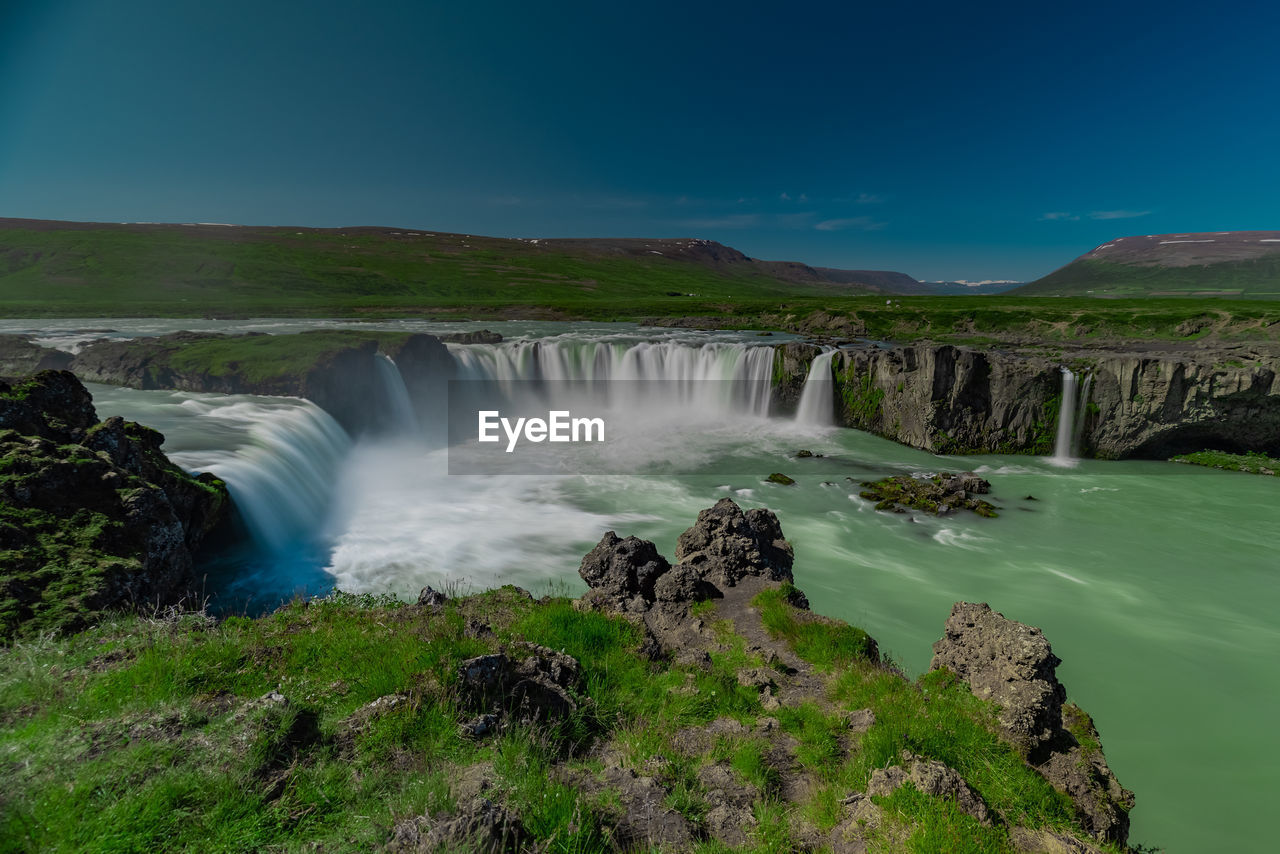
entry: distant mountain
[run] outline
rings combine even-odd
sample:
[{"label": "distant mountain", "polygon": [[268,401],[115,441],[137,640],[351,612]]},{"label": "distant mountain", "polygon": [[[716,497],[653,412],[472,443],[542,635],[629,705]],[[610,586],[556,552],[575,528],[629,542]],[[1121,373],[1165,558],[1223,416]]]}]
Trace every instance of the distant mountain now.
[{"label": "distant mountain", "polygon": [[1022,295],[1121,297],[1178,297],[1182,296],[1280,299],[1280,231],[1241,231],[1130,236],[1116,239],[1098,247],[1048,275],[1011,292]]}]

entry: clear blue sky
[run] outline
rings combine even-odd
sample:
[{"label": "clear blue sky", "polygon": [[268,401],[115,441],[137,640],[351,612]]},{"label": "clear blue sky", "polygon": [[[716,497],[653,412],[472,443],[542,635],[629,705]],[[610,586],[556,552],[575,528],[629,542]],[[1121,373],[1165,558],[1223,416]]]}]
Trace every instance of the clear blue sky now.
[{"label": "clear blue sky", "polygon": [[697,236],[720,240],[757,257],[835,266],[900,270],[922,278],[1035,278],[1119,234],[1280,228],[1280,12],[1274,3],[854,3],[354,2],[115,0],[0,0],[0,216],[112,221],[204,221],[327,226],[377,224],[507,236]]}]

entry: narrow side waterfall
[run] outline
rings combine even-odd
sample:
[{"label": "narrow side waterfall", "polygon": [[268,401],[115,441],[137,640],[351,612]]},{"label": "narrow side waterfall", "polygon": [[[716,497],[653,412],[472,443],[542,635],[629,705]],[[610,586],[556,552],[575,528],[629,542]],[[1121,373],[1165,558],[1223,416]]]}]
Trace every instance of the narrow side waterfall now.
[{"label": "narrow side waterfall", "polygon": [[1077,376],[1065,366],[1061,368],[1062,380],[1059,411],[1054,451],[1050,461],[1054,466],[1071,467],[1077,464],[1072,452],[1072,443],[1075,432],[1074,426],[1076,413],[1077,385]]},{"label": "narrow side waterfall", "polygon": [[1073,457],[1079,457],[1082,450],[1082,438],[1085,425],[1093,375],[1091,373],[1086,375],[1080,391],[1071,443],[1071,453]]},{"label": "narrow side waterfall", "polygon": [[376,365],[389,415],[389,427],[394,433],[402,435],[418,435],[419,426],[407,387],[396,363],[389,356],[380,353],[377,358]]},{"label": "narrow side waterfall", "polygon": [[796,419],[797,423],[812,426],[833,426],[835,422],[834,401],[834,380],[832,375],[831,362],[837,351],[832,349],[820,354],[814,358],[804,384],[797,410]]}]

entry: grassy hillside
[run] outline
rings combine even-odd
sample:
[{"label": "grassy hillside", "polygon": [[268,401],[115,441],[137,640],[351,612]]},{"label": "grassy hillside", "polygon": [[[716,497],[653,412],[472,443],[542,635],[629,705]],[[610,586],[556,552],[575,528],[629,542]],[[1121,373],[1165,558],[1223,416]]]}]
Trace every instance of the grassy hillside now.
[{"label": "grassy hillside", "polygon": [[[857,336],[904,341],[926,339],[971,343],[1101,343],[1114,340],[1176,341],[1205,339],[1263,341],[1280,339],[1280,301],[1157,298],[1138,288],[1133,299],[1094,300],[1086,287],[1073,299],[1041,300],[1044,288],[1029,286],[1007,294],[975,296],[895,296],[857,293],[858,284],[808,281],[805,265],[753,261],[727,246],[698,240],[583,240],[527,241],[375,228],[317,229],[156,225],[108,225],[0,220],[0,317],[214,317],[283,316],[452,319],[523,318],[674,322],[700,327],[786,329],[814,335]],[[1113,274],[1087,260],[1100,281],[1159,273],[1127,266]],[[1169,268],[1167,276],[1195,277],[1195,268]],[[1234,262],[1265,266],[1273,261]]]},{"label": "grassy hillside", "polygon": [[[956,767],[999,819],[985,826],[957,809],[953,801],[920,793],[912,785],[872,801],[883,811],[880,823],[866,831],[873,851],[1011,852],[1011,828],[1030,827],[1080,846],[1070,804],[997,736],[994,710],[944,670],[909,682],[849,649],[845,625],[806,621],[776,593],[755,600],[770,630],[820,670],[827,694],[806,703],[767,710],[737,672],[762,665],[710,600],[697,608],[723,641],[702,666],[647,660],[637,652],[642,634],[624,619],[576,609],[568,599],[533,601],[510,587],[430,608],[342,595],[290,605],[260,620],[172,615],[109,621],[77,636],[16,644],[0,660],[0,748],[9,759],[11,787],[0,798],[0,832],[6,851],[115,851],[376,850],[416,815],[447,816],[478,793],[519,815],[524,828],[547,852],[595,852],[624,847],[636,786],[645,785],[653,820],[682,821],[695,830],[695,852],[796,850],[827,835],[848,811],[846,794],[864,789],[874,770],[897,761],[905,747]],[[578,658],[583,673],[576,711],[562,721],[511,722],[496,733],[474,738],[459,725],[473,717],[458,675],[463,660],[530,641]],[[733,849],[707,837],[711,801],[739,791],[755,817]],[[870,729],[852,732],[848,715],[869,708]]]},{"label": "grassy hillside", "polygon": [[522,307],[580,317],[631,311],[680,314],[724,311],[739,301],[775,300],[786,295],[831,293],[831,288],[797,286],[770,276],[735,251],[698,241],[528,241],[374,228],[311,229],[201,226],[84,225],[10,220],[0,231],[0,313],[10,316],[103,316],[116,315],[227,316],[356,315],[370,313],[448,313]]},{"label": "grassy hillside", "polygon": [[1224,297],[1238,299],[1280,299],[1280,232],[1235,232],[1221,233],[1132,236],[1116,239],[1080,257],[1066,266],[1015,291],[1018,295],[1117,297]]}]

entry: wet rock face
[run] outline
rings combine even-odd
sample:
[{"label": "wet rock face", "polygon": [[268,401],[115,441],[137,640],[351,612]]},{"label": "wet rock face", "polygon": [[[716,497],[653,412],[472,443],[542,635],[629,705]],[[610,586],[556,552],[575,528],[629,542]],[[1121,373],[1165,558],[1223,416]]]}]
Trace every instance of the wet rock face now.
[{"label": "wet rock face", "polygon": [[1071,798],[1082,826],[1098,840],[1123,845],[1128,838],[1129,812],[1135,804],[1134,794],[1122,787],[1104,759],[1097,732],[1088,716],[1072,704],[1065,704],[1066,690],[1056,678],[1056,667],[1060,662],[1039,629],[1009,620],[985,604],[956,603],[945,627],[945,636],[935,644],[931,670],[946,667],[966,682],[974,694],[1001,706],[998,718],[1002,735],[1023,752],[1029,762],[1052,784]]},{"label": "wet rock face", "polygon": [[[982,351],[950,345],[915,344],[890,347],[843,346],[833,361],[839,423],[937,453],[996,452],[1050,454],[1062,388],[1061,363],[1034,352],[1023,353],[1002,349]],[[1237,452],[1280,453],[1280,363],[1273,354],[1232,345],[1223,349],[1156,354],[1112,349],[1074,351],[1066,360],[1092,376],[1090,395],[1079,403],[1084,422],[1079,427],[1084,455],[1112,459],[1132,457],[1158,459],[1208,448]],[[790,342],[776,348],[774,401],[781,413],[795,410],[811,361],[822,348],[808,342]]]},{"label": "wet rock face", "polygon": [[704,580],[719,587],[734,587],[743,576],[754,575],[773,581],[792,581],[793,549],[785,539],[776,516],[769,510],[753,509],[745,513],[732,500],[724,498],[711,508],[700,512],[696,523],[678,538],[676,556],[678,561],[691,567]]},{"label": "wet rock face", "polygon": [[1039,629],[1008,620],[987,604],[956,603],[946,624],[944,637],[934,644],[930,670],[946,667],[968,683],[975,695],[1001,705],[999,720],[1004,736],[1028,754],[1050,740],[1061,727],[1061,713],[1066,691],[1056,678],[1056,666],[1061,663]]}]

